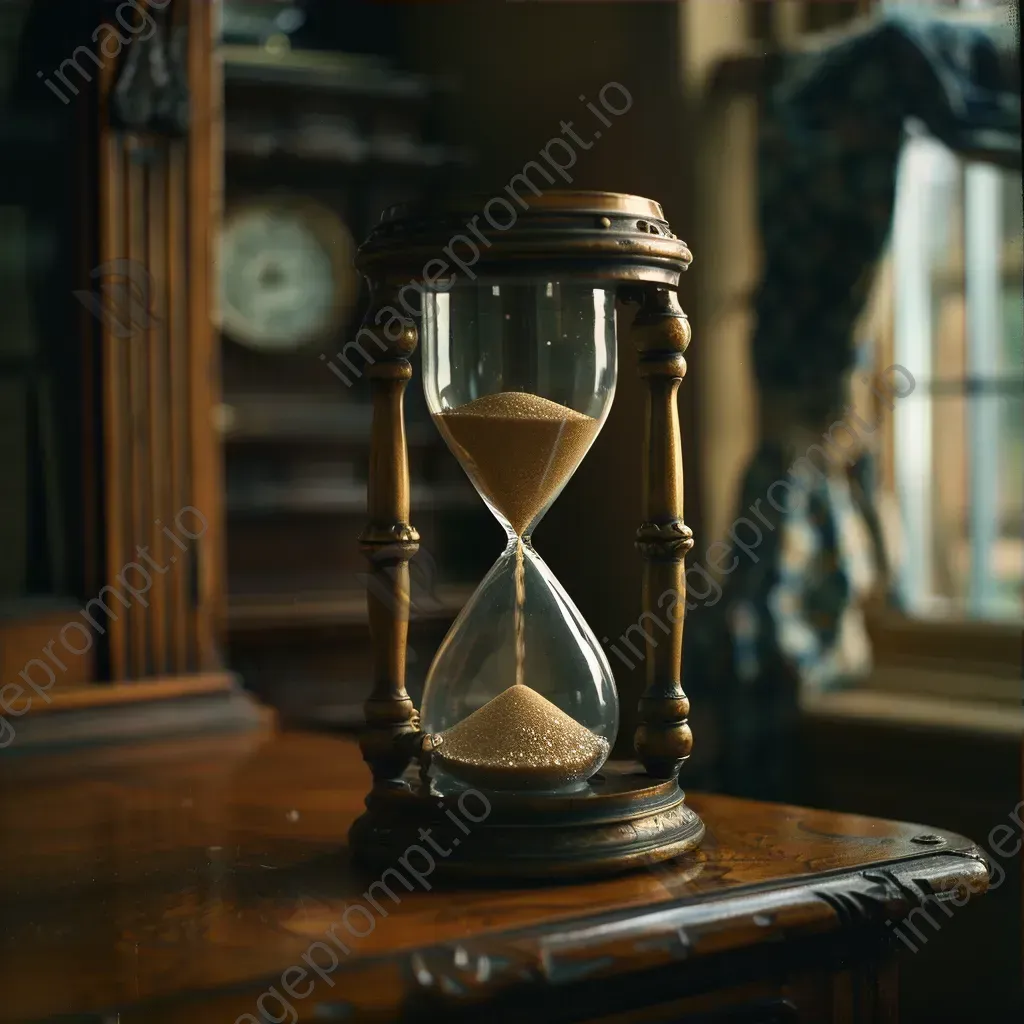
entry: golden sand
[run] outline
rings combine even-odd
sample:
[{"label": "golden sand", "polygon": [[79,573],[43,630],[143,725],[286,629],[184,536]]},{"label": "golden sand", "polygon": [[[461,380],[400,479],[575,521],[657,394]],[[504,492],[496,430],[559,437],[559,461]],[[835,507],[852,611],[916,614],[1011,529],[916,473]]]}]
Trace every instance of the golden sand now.
[{"label": "golden sand", "polygon": [[435,415],[434,419],[478,488],[509,523],[520,538],[577,468],[600,429],[598,420],[559,404],[532,394],[520,392],[502,392],[480,398],[454,409]]},{"label": "golden sand", "polygon": [[608,741],[596,736],[551,702],[528,686],[517,684],[508,688],[441,735],[442,743],[435,753],[441,766],[465,782],[495,789],[529,789],[552,790],[587,780],[599,767],[609,751]]},{"label": "golden sand", "polygon": [[579,465],[599,430],[600,421],[555,402],[525,392],[503,392],[482,397],[433,418],[479,490],[510,525],[517,536],[514,582],[515,683],[441,736],[444,742],[435,753],[441,765],[466,782],[501,789],[557,789],[589,778],[607,755],[607,744],[524,683],[525,643],[525,570],[522,537]]}]

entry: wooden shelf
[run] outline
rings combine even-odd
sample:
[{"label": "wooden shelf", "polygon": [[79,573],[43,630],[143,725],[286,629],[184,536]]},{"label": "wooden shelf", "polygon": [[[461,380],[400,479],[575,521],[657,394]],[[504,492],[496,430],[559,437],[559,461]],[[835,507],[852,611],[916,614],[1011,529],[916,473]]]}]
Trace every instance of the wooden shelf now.
[{"label": "wooden shelf", "polygon": [[[284,399],[252,393],[236,399],[226,398],[219,415],[223,440],[229,444],[280,443],[342,443],[369,444],[372,412],[369,403],[306,396],[301,399]],[[432,423],[424,419],[409,419],[407,423],[407,440],[411,446],[426,446],[441,443],[440,435]]]},{"label": "wooden shelf", "polygon": [[305,167],[373,167],[406,168],[420,170],[463,165],[469,162],[468,154],[460,150],[438,145],[425,144],[388,146],[384,140],[359,140],[361,144],[348,149],[309,145],[293,133],[277,130],[264,132],[254,131],[226,138],[224,155],[230,160],[257,161],[275,160],[286,163],[292,161]]},{"label": "wooden shelf", "polygon": [[[232,595],[228,609],[228,627],[234,633],[264,630],[364,624],[367,620],[365,591],[297,593],[293,598],[283,594],[263,595]],[[475,586],[467,584],[450,584],[437,587],[436,603],[418,599],[414,592],[412,615],[413,620],[448,620],[454,618],[475,590]]]},{"label": "wooden shelf", "polygon": [[[328,514],[363,514],[367,506],[367,494],[365,485],[307,488],[286,483],[261,485],[248,489],[249,493],[233,495],[229,489],[227,511],[231,516],[252,516]],[[414,484],[411,489],[411,500],[413,507],[420,511],[442,511],[475,508],[480,504],[479,498],[468,484],[454,482],[449,484]]]},{"label": "wooden shelf", "polygon": [[290,88],[371,98],[426,102],[442,83],[418,74],[396,71],[381,60],[327,51],[293,50],[275,54],[259,47],[234,44],[227,44],[220,47],[226,86],[247,86],[259,89]]}]

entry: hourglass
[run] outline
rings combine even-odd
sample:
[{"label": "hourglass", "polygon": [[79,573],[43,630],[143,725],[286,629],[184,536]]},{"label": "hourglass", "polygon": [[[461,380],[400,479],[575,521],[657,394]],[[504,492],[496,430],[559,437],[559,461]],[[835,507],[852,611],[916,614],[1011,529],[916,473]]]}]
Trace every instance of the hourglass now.
[{"label": "hourglass", "polygon": [[422,704],[421,723],[439,767],[438,787],[449,789],[460,783],[501,790],[570,791],[581,786],[602,767],[617,732],[618,703],[613,676],[601,646],[567,594],[531,545],[532,532],[577,467],[601,428],[614,394],[616,367],[614,292],[597,282],[480,277],[476,281],[452,280],[450,289],[425,292],[422,319],[424,384],[428,406],[445,440],[508,535],[508,545],[448,633],[429,670]]},{"label": "hourglass", "polygon": [[[470,200],[431,210],[400,207],[389,210],[361,249],[358,262],[373,292],[362,332],[374,397],[369,524],[360,540],[373,568],[368,597],[376,676],[360,746],[375,778],[366,809],[349,836],[356,855],[368,863],[390,862],[427,834],[451,840],[441,868],[452,873],[532,878],[614,870],[680,855],[700,843],[704,826],[686,804],[676,777],[691,748],[687,700],[679,679],[684,599],[683,559],[693,540],[682,520],[682,474],[676,392],[684,371],[689,327],[674,292],[691,255],[669,228],[657,203],[609,193],[550,192],[515,205],[506,199]],[[662,643],[648,642],[647,675],[634,747],[641,763],[607,761],[618,730],[620,695],[601,645],[567,593],[533,547],[533,532],[587,454],[612,405],[617,375],[617,320],[630,315],[642,376],[648,381],[644,513],[636,544],[645,558],[644,610],[673,588],[679,612]],[[412,371],[409,357],[422,337],[423,387],[433,421],[483,500],[506,532],[506,546],[450,629],[431,663],[419,713],[404,688],[404,665],[409,606],[409,564],[420,539],[411,525],[402,396]],[[469,835],[458,813],[470,798],[486,810]]]}]

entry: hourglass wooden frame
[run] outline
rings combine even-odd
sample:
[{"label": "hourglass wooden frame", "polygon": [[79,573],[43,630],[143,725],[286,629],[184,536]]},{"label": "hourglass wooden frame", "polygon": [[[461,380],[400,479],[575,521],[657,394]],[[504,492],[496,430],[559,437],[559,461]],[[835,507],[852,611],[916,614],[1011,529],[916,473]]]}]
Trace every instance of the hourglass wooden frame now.
[{"label": "hourglass wooden frame", "polygon": [[418,550],[419,536],[410,519],[410,487],[403,404],[419,334],[413,317],[420,289],[452,274],[583,279],[615,289],[619,303],[636,310],[631,329],[640,375],[647,384],[642,518],[635,544],[644,560],[641,611],[657,615],[656,598],[670,589],[684,596],[684,559],[694,540],[683,520],[683,474],[677,394],[685,369],[691,327],[675,296],[680,276],[692,260],[688,247],[672,233],[657,202],[614,193],[552,191],[520,202],[471,198],[427,211],[406,207],[390,208],[359,251],[356,265],[367,278],[372,296],[361,329],[373,402],[367,524],[359,542],[372,567],[367,596],[375,674],[359,746],[374,778],[364,814],[354,823],[349,837],[355,857],[369,866],[391,865],[430,836],[437,873],[532,879],[616,871],[675,857],[695,848],[704,836],[704,824],[686,804],[677,776],[692,747],[688,701],[681,684],[683,615],[668,623],[669,635],[646,641],[646,679],[633,746],[640,763],[608,761],[583,794],[491,793],[470,812],[455,797],[433,791],[430,781],[431,738],[420,730],[419,715],[405,686],[411,560]]}]

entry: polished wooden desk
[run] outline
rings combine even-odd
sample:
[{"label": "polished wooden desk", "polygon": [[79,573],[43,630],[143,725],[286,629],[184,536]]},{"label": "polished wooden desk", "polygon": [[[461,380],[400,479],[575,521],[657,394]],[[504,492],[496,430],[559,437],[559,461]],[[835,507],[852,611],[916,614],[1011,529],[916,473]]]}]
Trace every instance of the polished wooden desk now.
[{"label": "polished wooden desk", "polygon": [[[912,941],[914,928],[957,927],[958,907],[987,884],[987,868],[970,841],[932,828],[694,793],[691,803],[708,825],[708,837],[698,853],[675,865],[605,880],[540,888],[490,886],[447,890],[432,886],[424,859],[408,857],[425,881],[386,879],[396,898],[350,868],[344,838],[369,782],[352,740],[312,734],[270,732],[46,757],[9,757],[0,767],[0,1021],[31,1022],[53,1018],[96,1024],[230,1024],[235,1021],[539,1021],[646,1022],[895,1021],[897,927]],[[910,926],[900,923],[924,902]]]}]

